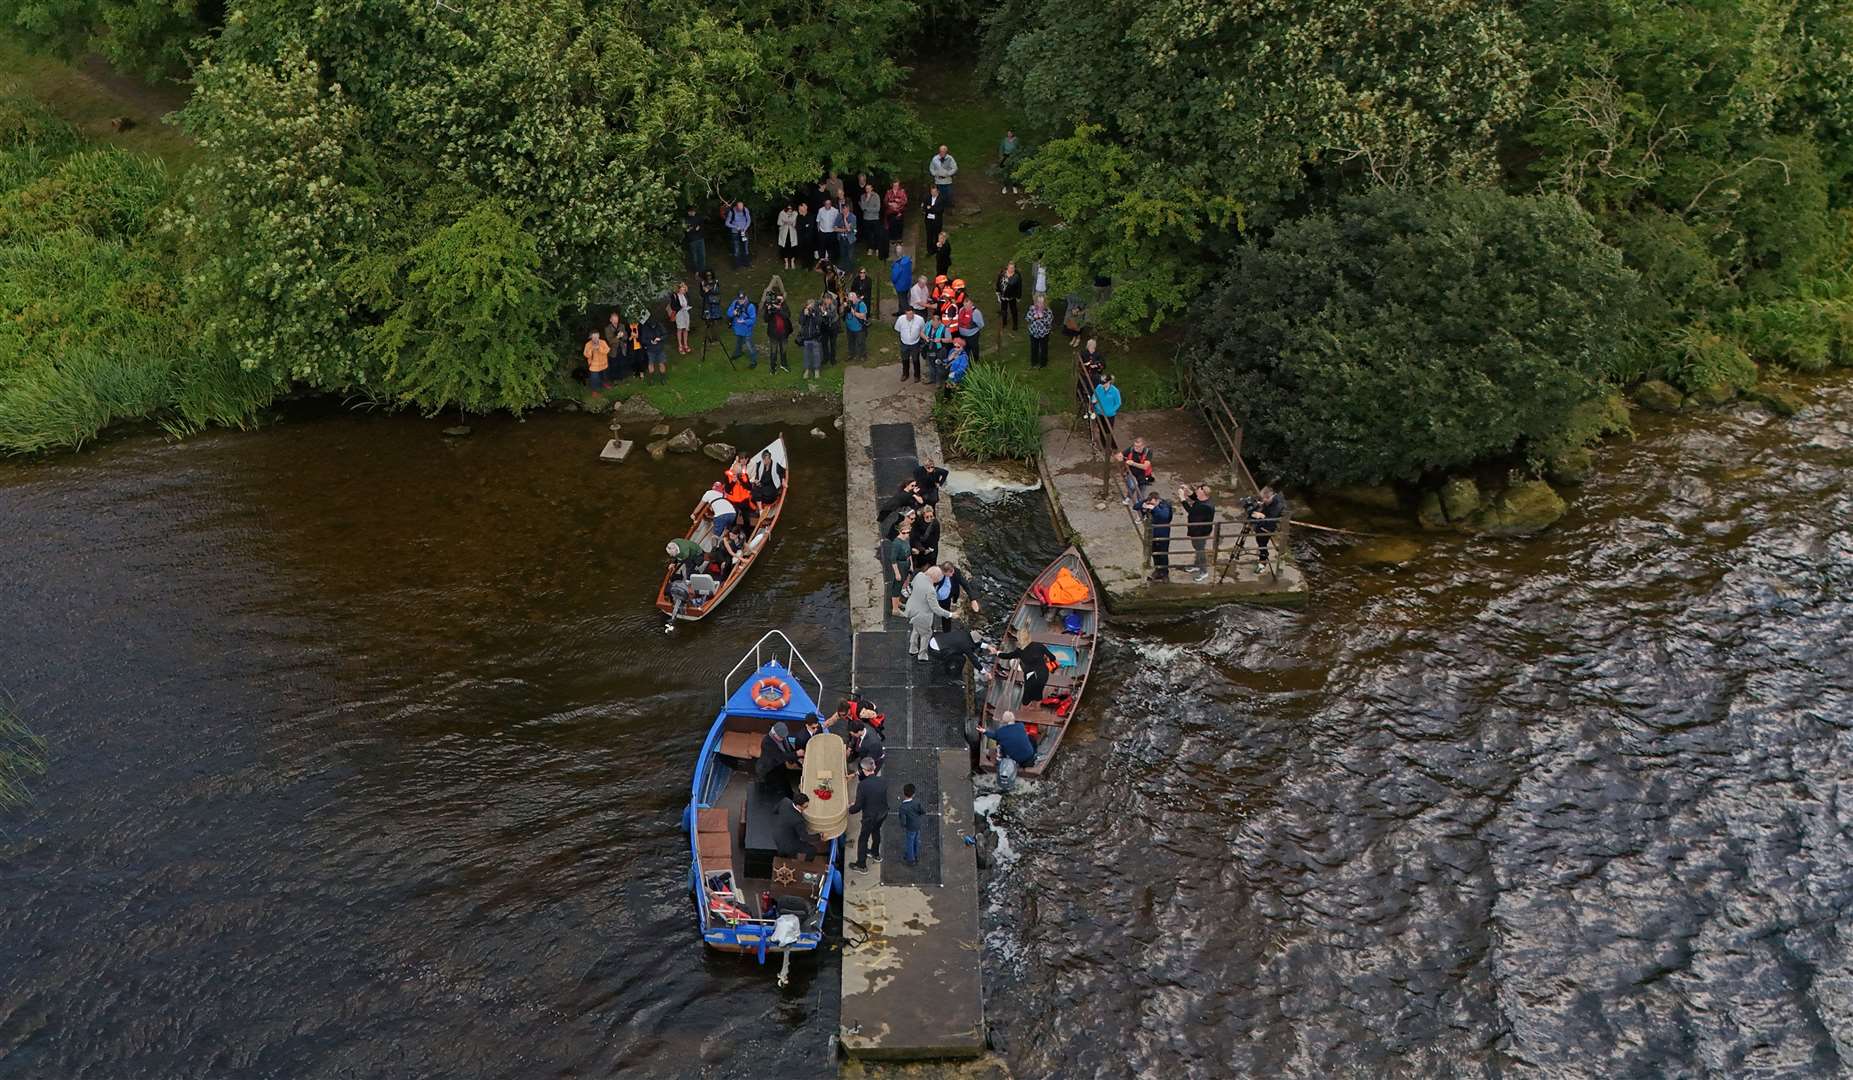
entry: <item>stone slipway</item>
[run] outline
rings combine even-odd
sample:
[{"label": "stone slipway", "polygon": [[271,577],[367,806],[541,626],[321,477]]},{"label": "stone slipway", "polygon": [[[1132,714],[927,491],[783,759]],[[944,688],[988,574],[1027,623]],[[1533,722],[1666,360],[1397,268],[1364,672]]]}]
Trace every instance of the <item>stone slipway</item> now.
[{"label": "stone slipway", "polygon": [[[932,388],[900,381],[896,367],[865,368],[845,367],[846,538],[853,647],[852,683],[887,713],[885,774],[894,803],[904,784],[913,783],[929,809],[918,866],[902,864],[903,837],[896,816],[889,816],[882,838],[883,861],[845,874],[840,1044],[852,1058],[902,1060],[976,1057],[985,1048],[978,876],[974,850],[962,838],[973,833],[973,796],[965,738],[962,686],[933,677],[906,652],[906,624],[889,614],[878,548],[877,505],[897,489],[923,454],[939,458],[938,436],[931,420]],[[958,545],[949,499],[941,498],[942,557],[958,559]],[[846,866],[854,862],[859,820],[851,818]]]}]

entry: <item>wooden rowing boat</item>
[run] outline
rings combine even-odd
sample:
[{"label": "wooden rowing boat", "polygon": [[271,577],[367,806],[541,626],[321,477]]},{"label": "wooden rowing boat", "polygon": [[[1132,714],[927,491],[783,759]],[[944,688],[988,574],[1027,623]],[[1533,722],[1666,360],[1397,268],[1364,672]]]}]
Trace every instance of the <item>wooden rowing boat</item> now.
[{"label": "wooden rowing boat", "polygon": [[[1049,646],[1065,663],[1049,676],[1044,696],[1066,694],[1070,700],[1065,708],[1021,701],[1023,682],[1021,667],[1014,661],[1000,661],[993,666],[984,694],[980,717],[989,728],[1004,711],[1013,711],[1018,721],[1038,728],[1036,764],[1019,770],[1019,775],[1038,776],[1048,769],[1066,731],[1075,721],[1081,699],[1096,653],[1101,613],[1098,590],[1077,548],[1071,546],[1034,579],[1013,611],[999,645],[1006,652],[1032,642]],[[1052,586],[1064,567],[1086,586],[1087,599],[1067,604],[1046,604],[1038,597]],[[995,769],[996,745],[987,741],[981,765],[987,772]],[[1079,627],[1075,632],[1067,629],[1071,620]]]},{"label": "wooden rowing boat", "polygon": [[[744,577],[748,570],[763,557],[790,493],[792,479],[784,440],[781,436],[749,458],[749,465],[757,464],[763,454],[769,453],[784,476],[777,500],[761,512],[744,549],[744,556],[737,560],[724,580],[716,581],[707,575],[696,575],[690,580],[693,585],[711,585],[711,589],[696,589],[679,614],[672,614],[675,605],[668,591],[676,568],[666,568],[655,604],[666,616],[685,621],[698,621],[719,607]],[[694,522],[685,537],[709,549],[714,541],[711,521],[704,516]]]}]

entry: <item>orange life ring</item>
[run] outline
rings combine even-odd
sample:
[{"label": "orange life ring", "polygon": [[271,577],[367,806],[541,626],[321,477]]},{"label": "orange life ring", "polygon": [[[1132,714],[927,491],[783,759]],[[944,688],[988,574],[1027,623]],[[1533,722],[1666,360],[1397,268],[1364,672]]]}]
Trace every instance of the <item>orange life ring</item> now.
[{"label": "orange life ring", "polygon": [[791,692],[787,683],[776,677],[769,676],[756,683],[752,692],[752,699],[757,706],[768,711],[783,710],[791,701]]}]

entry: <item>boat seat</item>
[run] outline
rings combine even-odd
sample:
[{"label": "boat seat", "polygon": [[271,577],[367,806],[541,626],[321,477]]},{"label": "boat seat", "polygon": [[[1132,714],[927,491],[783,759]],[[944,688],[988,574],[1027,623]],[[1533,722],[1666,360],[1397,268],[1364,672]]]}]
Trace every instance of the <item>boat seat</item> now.
[{"label": "boat seat", "polygon": [[760,755],[764,733],[737,731],[724,731],[719,744],[719,752],[727,756],[747,760],[756,760]]},{"label": "boat seat", "polygon": [[697,828],[697,834],[718,833],[726,833],[728,829],[727,814],[725,808],[701,808],[696,810]]},{"label": "boat seat", "polygon": [[701,596],[714,593],[718,588],[718,583],[711,575],[704,573],[692,574],[688,579],[688,585],[691,596]]},{"label": "boat seat", "polygon": [[700,861],[705,868],[716,869],[731,867],[733,851],[732,836],[728,832],[712,833],[697,832],[697,849]]}]

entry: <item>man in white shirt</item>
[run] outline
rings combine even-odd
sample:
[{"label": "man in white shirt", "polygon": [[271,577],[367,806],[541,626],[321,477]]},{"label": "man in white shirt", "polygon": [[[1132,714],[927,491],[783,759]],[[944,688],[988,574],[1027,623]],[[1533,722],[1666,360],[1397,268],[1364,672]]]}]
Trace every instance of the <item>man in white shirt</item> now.
[{"label": "man in white shirt", "polygon": [[952,181],[958,170],[957,162],[950,154],[947,146],[942,144],[938,149],[938,153],[929,161],[929,172],[939,192],[942,202],[949,207],[952,200]]},{"label": "man in white shirt", "polygon": [[902,372],[902,381],[920,381],[920,361],[921,347],[925,329],[925,320],[916,310],[909,308],[901,313],[894,323],[894,327],[899,337]]},{"label": "man in white shirt", "polygon": [[690,518],[697,520],[705,513],[712,513],[713,522],[711,534],[717,544],[720,538],[733,524],[736,518],[736,508],[725,497],[723,485],[717,481],[702,497],[701,502]]},{"label": "man in white shirt", "polygon": [[927,278],[923,275],[916,275],[910,288],[908,296],[908,306],[915,311],[925,311],[931,300],[931,286]]},{"label": "man in white shirt", "polygon": [[836,250],[836,237],[841,211],[827,198],[816,214],[816,223],[818,235],[816,255],[826,255]]}]

